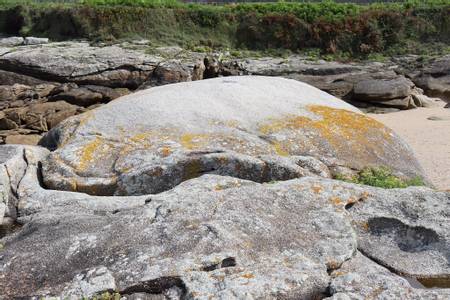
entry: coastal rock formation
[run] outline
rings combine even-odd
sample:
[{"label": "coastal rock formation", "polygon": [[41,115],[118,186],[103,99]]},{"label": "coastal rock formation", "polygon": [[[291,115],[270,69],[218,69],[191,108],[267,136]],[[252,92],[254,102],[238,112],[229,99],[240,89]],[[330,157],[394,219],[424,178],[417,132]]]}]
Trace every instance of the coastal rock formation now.
[{"label": "coastal rock formation", "polygon": [[[170,190],[156,195],[130,196],[94,196],[78,193],[43,189],[39,179],[40,162],[48,158],[49,151],[39,147],[1,146],[0,151],[0,171],[7,173],[0,185],[3,211],[8,207],[6,218],[17,218],[18,226],[0,238],[0,289],[4,298],[55,297],[75,299],[92,297],[106,293],[117,293],[126,299],[138,297],[157,297],[161,299],[240,299],[248,297],[266,299],[320,299],[328,296],[332,299],[349,299],[395,297],[400,294],[405,299],[446,299],[450,295],[447,289],[426,290],[424,286],[446,288],[450,279],[450,270],[448,262],[449,224],[450,193],[437,192],[425,187],[393,190],[387,190],[352,184],[321,177],[306,177],[284,181],[262,183],[225,176],[207,174],[184,182]],[[427,268],[418,267],[424,262]]]},{"label": "coastal rock formation", "polygon": [[231,176],[261,182],[289,179],[317,173],[321,166],[313,168],[302,167],[304,155],[314,157],[328,167],[341,167],[358,170],[368,166],[389,166],[401,177],[412,178],[424,175],[408,146],[391,130],[365,115],[347,103],[304,83],[287,79],[257,76],[238,76],[212,79],[164,86],[135,93],[74,118],[70,118],[51,130],[42,140],[40,144],[55,151],[43,162],[43,181],[49,188],[83,192],[96,195],[135,195],[157,193],[170,189],[184,181],[206,173]]},{"label": "coastal rock formation", "polygon": [[286,58],[267,58],[232,60],[224,62],[222,69],[229,73],[228,69],[234,69],[236,73],[269,76],[280,76],[305,82],[346,101],[368,112],[389,112],[404,109],[433,106],[435,100],[424,95],[423,90],[417,87],[401,73],[396,71],[401,67],[391,62],[383,63],[374,62],[362,63],[344,63],[320,61],[309,61],[304,57],[293,55]]},{"label": "coastal rock formation", "polygon": [[[94,85],[115,88],[125,88],[136,89],[148,81],[174,76],[167,74],[173,70],[176,74],[181,67],[179,61],[172,61],[173,68],[167,68],[163,71],[158,69],[161,64],[166,63],[167,59],[157,55],[149,55],[139,51],[130,50],[116,45],[101,47],[91,46],[87,43],[79,42],[69,42],[65,43],[53,43],[33,47],[27,46],[12,48],[5,47],[0,49],[0,70],[13,72],[49,81],[54,81],[62,83],[72,82],[81,85]],[[185,77],[178,78],[179,81],[191,79],[191,73],[195,66],[188,65]]]},{"label": "coastal rock formation", "polygon": [[[57,101],[62,100],[82,108],[91,109],[130,92],[167,84],[226,76],[248,75],[279,76],[305,82],[346,101],[366,112],[384,113],[407,109],[440,105],[435,99],[424,95],[423,88],[427,95],[445,98],[446,82],[449,72],[445,67],[446,57],[436,60],[431,67],[419,65],[408,57],[403,60],[397,58],[383,63],[370,62],[350,63],[343,63],[314,60],[298,55],[292,55],[286,58],[271,57],[240,59],[232,58],[229,53],[203,53],[184,50],[178,47],[167,47],[149,48],[148,41],[135,41],[112,45],[91,45],[85,42],[62,42],[43,44],[31,38],[28,44],[24,39],[10,38],[0,45],[0,109],[26,107],[36,102]],[[409,85],[409,88],[402,89],[401,96],[378,93],[368,98],[364,91],[360,93],[363,85],[370,86],[379,86],[379,92],[390,86]],[[41,135],[47,131],[37,131],[26,126],[20,126],[18,130],[0,131],[0,144],[5,143],[8,136],[27,135]],[[20,44],[12,47],[12,42]]]},{"label": "coastal rock formation", "polygon": [[413,80],[416,85],[424,90],[427,95],[434,97],[438,97],[445,101],[450,102],[450,56],[446,56],[441,58],[434,61],[431,65],[424,67],[419,74],[414,76]]}]

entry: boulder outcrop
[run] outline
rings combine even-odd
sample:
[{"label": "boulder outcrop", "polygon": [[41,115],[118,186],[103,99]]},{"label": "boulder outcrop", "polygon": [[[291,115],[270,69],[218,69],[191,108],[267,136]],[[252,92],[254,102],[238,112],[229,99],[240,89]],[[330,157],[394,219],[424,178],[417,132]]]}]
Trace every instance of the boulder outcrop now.
[{"label": "boulder outcrop", "polygon": [[272,299],[363,299],[369,297],[380,299],[401,297],[405,299],[445,299],[449,297],[450,268],[448,263],[449,223],[450,193],[437,192],[425,187],[391,190],[356,185],[321,177],[306,177],[283,181],[262,183],[225,176],[209,174],[183,182],[171,190],[155,195],[131,196],[92,196],[80,193],[43,189],[39,180],[40,162],[48,158],[49,151],[39,147],[1,146],[0,151],[0,169],[7,172],[0,186],[3,211],[8,207],[7,219],[14,213],[19,226],[0,237],[0,289],[4,298],[58,297],[62,299],[90,298],[106,293],[116,293],[127,300],[142,297],[164,299],[238,299],[249,298]]},{"label": "boulder outcrop", "polygon": [[134,195],[155,193],[170,189],[185,180],[207,173],[225,175],[262,182],[300,177],[311,172],[301,166],[301,156],[313,156],[327,166],[340,166],[358,170],[368,166],[388,166],[403,177],[412,178],[416,176],[424,177],[421,169],[407,145],[392,131],[345,102],[304,83],[287,79],[257,76],[238,76],[212,79],[164,86],[135,93],[62,123],[48,133],[40,144],[55,150],[43,164],[43,180],[47,186],[54,189],[78,191],[99,195]]},{"label": "boulder outcrop", "polygon": [[427,95],[434,97],[438,97],[445,101],[450,102],[450,56],[446,56],[436,60],[428,66],[424,67],[418,75],[412,75],[414,83],[419,87],[423,89]]},{"label": "boulder outcrop", "polygon": [[[314,60],[304,56],[294,55],[285,58],[273,57],[238,59],[230,56],[230,53],[203,53],[184,50],[178,47],[167,47],[149,48],[148,41],[135,41],[112,45],[101,44],[93,45],[85,42],[41,43],[37,39],[29,38],[29,44],[22,38],[13,38],[0,43],[0,108],[29,106],[29,99],[37,99],[36,90],[43,86],[57,86],[50,96],[39,95],[40,102],[63,100],[71,104],[89,109],[101,105],[130,92],[167,84],[226,76],[253,75],[285,77],[305,82],[346,101],[366,112],[384,113],[407,109],[440,105],[436,98],[430,98],[426,95],[446,99],[446,78],[450,75],[445,67],[446,57],[437,60],[430,66],[418,63],[419,57],[394,58],[385,62],[351,62],[345,63]],[[2,132],[0,143],[4,143],[9,135],[43,134],[28,128],[20,128],[20,131]],[[27,86],[20,94],[13,93],[17,88]],[[379,90],[375,94],[367,88],[376,86]],[[9,42],[20,43],[13,47]],[[392,94],[394,86],[397,94]]]}]

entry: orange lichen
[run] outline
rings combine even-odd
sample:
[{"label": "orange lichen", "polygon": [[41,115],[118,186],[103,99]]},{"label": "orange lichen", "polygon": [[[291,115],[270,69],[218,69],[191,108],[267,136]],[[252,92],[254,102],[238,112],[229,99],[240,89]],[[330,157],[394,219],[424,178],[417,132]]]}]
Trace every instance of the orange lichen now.
[{"label": "orange lichen", "polygon": [[342,205],[343,201],[338,197],[332,196],[334,197],[330,197],[329,199],[331,203],[332,202],[335,205]]},{"label": "orange lichen", "polygon": [[247,279],[251,279],[255,277],[252,273],[246,273],[240,276]]},{"label": "orange lichen", "polygon": [[205,140],[208,136],[205,134],[183,134],[180,138],[180,142],[183,147],[190,150],[197,149],[204,145],[205,141]]},{"label": "orange lichen", "polygon": [[363,201],[367,200],[370,195],[367,191],[364,191],[360,196],[360,200]]},{"label": "orange lichen", "polygon": [[[319,139],[316,141],[311,139],[312,146],[322,140],[326,141],[334,150],[343,152],[360,153],[367,149],[377,150],[382,149],[380,145],[371,141],[371,137],[375,137],[375,140],[391,140],[392,131],[377,121],[370,118],[362,114],[340,109],[316,105],[310,105],[306,108],[319,118],[315,119],[304,116],[292,115],[282,118],[276,119],[259,127],[259,131],[267,136],[284,130],[304,130],[317,135]],[[292,143],[288,141],[277,146],[287,152]],[[302,142],[302,139],[297,139],[296,144]]]},{"label": "orange lichen", "polygon": [[273,142],[271,143],[276,153],[281,156],[289,156],[289,152],[285,150],[284,146],[279,142]]},{"label": "orange lichen", "polygon": [[312,185],[312,189],[315,194],[317,194],[321,193],[323,189],[322,187],[318,185],[314,185],[313,187]]},{"label": "orange lichen", "polygon": [[220,185],[221,184],[217,184],[216,186],[215,184],[214,190],[216,191],[220,191],[224,189],[224,186]]},{"label": "orange lichen", "polygon": [[88,167],[88,164],[93,162],[94,156],[95,153],[100,146],[102,142],[102,140],[98,137],[97,137],[92,141],[90,142],[81,149],[81,152],[79,165],[79,169],[84,170]]},{"label": "orange lichen", "polygon": [[370,228],[368,223],[366,222],[361,222],[360,227],[361,225],[361,228],[365,231],[369,231],[369,227]]},{"label": "orange lichen", "polygon": [[171,147],[162,147],[161,152],[162,156],[165,157],[169,156],[172,152],[173,151],[169,148]]},{"label": "orange lichen", "polygon": [[332,274],[332,276],[333,278],[347,274],[346,272],[340,271],[334,271]]},{"label": "orange lichen", "polygon": [[338,269],[340,267],[340,263],[336,262],[338,261],[331,260],[326,263],[328,268],[329,269]]}]

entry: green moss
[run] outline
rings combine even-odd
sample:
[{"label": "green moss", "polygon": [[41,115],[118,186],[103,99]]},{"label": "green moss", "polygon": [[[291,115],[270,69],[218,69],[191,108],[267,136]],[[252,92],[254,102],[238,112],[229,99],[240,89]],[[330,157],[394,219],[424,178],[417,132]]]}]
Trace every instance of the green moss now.
[{"label": "green moss", "polygon": [[393,173],[389,168],[385,167],[368,167],[360,171],[356,176],[350,177],[340,174],[336,175],[335,179],[344,181],[354,183],[372,186],[379,187],[387,189],[398,188],[405,188],[409,186],[424,186],[425,184],[422,178],[416,177],[412,179],[406,180],[402,179],[395,175]]}]

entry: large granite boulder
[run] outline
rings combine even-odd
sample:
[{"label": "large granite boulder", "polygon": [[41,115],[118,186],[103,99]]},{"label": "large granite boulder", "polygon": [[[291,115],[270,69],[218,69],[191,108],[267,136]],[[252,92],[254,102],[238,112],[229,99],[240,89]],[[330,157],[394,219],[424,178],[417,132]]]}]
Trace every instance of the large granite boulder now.
[{"label": "large granite boulder", "polygon": [[61,123],[44,137],[41,143],[54,151],[43,164],[43,180],[49,188],[84,192],[99,195],[135,195],[161,192],[170,189],[183,181],[207,173],[226,175],[262,182],[300,177],[311,173],[301,166],[301,156],[313,156],[328,166],[341,166],[354,169],[361,169],[368,166],[388,166],[401,176],[408,177],[423,176],[422,171],[408,146],[388,128],[361,113],[350,105],[309,85],[292,80],[270,77],[243,76],[220,78],[158,87],[121,98],[107,105]]},{"label": "large granite boulder", "polygon": [[[17,222],[23,226],[0,237],[0,288],[3,298],[43,298],[78,299],[98,296],[106,292],[119,294],[125,299],[318,299],[329,296],[333,299],[448,299],[449,293],[446,289],[425,290],[425,286],[444,288],[450,285],[450,267],[448,263],[449,225],[450,194],[423,188],[388,190],[357,185],[320,177],[306,177],[285,181],[262,183],[217,175],[206,175],[186,181],[171,190],[155,195],[131,196],[94,196],[78,193],[43,189],[40,180],[40,163],[49,156],[48,150],[38,147],[2,146],[0,150],[0,169],[6,166],[11,177],[2,186],[14,188],[14,203],[8,203],[18,211]],[[409,234],[403,235],[406,226]]]}]

